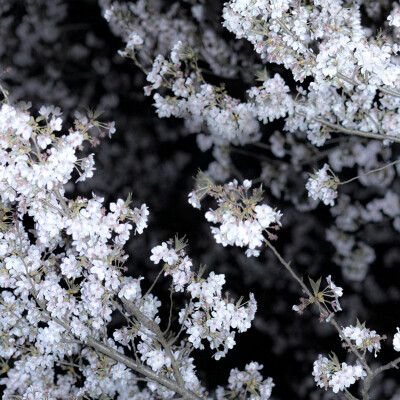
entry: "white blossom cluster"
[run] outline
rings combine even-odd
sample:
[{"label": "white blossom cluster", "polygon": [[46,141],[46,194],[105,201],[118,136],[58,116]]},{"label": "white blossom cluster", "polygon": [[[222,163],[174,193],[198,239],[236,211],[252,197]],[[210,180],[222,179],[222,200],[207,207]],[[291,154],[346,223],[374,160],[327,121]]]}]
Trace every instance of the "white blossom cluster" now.
[{"label": "white blossom cluster", "polygon": [[[259,136],[259,128],[251,105],[239,101],[228,96],[220,96],[219,88],[205,83],[196,67],[190,74],[182,68],[184,59],[179,50],[190,46],[209,64],[214,73],[231,77],[240,58],[222,38],[203,21],[204,5],[192,6],[190,17],[177,2],[164,13],[161,3],[143,0],[133,3],[125,4],[104,0],[100,2],[104,11],[104,15],[116,34],[120,35],[126,43],[126,49],[119,54],[125,57],[138,57],[143,64],[147,66],[150,54],[155,56],[147,78],[150,85],[144,88],[147,96],[152,90],[167,86],[172,90],[171,95],[157,93],[153,96],[157,114],[161,118],[174,116],[185,119],[188,131],[197,132],[209,129],[213,141],[219,144],[229,142],[245,143],[256,140]],[[164,57],[171,50],[168,71],[164,68],[159,70],[160,63],[166,68]],[[136,26],[134,32],[126,27]],[[198,84],[202,81],[203,85]]]},{"label": "white blossom cluster", "polygon": [[188,334],[190,335],[188,339],[195,348],[203,349],[202,339],[205,339],[209,341],[211,349],[217,350],[213,357],[217,360],[226,355],[229,350],[233,348],[235,344],[235,329],[239,332],[245,332],[250,328],[251,322],[254,318],[257,308],[257,304],[252,293],[249,294],[249,300],[246,306],[239,303],[235,303],[226,298],[222,294],[222,287],[225,282],[224,275],[211,272],[207,280],[198,278],[191,282],[187,289],[191,296],[192,300],[192,304],[189,309],[182,309],[180,313],[180,321],[186,328]]},{"label": "white blossom cluster", "polygon": [[[141,0],[135,3],[123,4],[115,1],[101,0],[104,15],[115,33],[122,37],[127,47],[119,53],[123,56],[140,60],[142,70],[146,67],[148,85],[144,87],[145,94],[149,95],[155,90],[153,97],[157,115],[161,118],[177,117],[184,119],[186,132],[201,134],[206,140],[198,139],[199,147],[204,151],[214,146],[213,154],[216,160],[209,167],[208,171],[216,179],[222,181],[226,179],[230,155],[221,156],[221,147],[231,144],[242,145],[258,141],[261,136],[256,106],[251,102],[242,101],[229,95],[224,88],[207,82],[198,66],[198,59],[206,61],[214,73],[229,77],[237,76],[238,70],[245,76],[249,75],[248,69],[249,63],[248,57],[240,52],[234,51],[218,33],[210,27],[204,16],[207,12],[203,4],[193,5],[190,17],[177,1],[164,12],[161,3],[145,0]],[[265,84],[269,87],[263,93],[264,100],[270,90],[280,94],[280,85]],[[133,46],[132,38],[138,38],[144,43]],[[260,107],[268,108],[268,103],[264,101]],[[149,58],[153,62],[149,66]],[[286,99],[291,99],[287,94]]]},{"label": "white blossom cluster", "polygon": [[397,332],[394,336],[393,341],[393,346],[395,351],[400,351],[400,335],[399,328],[397,328]]},{"label": "white blossom cluster", "polygon": [[358,325],[354,327],[351,325],[342,329],[342,331],[346,337],[353,341],[356,348],[364,352],[365,351],[374,352],[375,356],[376,357],[381,348],[381,344],[380,342],[383,338],[379,335],[374,330],[372,331],[366,328],[360,324],[356,324]]},{"label": "white blossom cluster", "polygon": [[393,2],[393,9],[389,16],[387,18],[388,22],[389,20],[389,25],[392,26],[399,28],[400,26],[400,7],[398,3],[399,2]]},{"label": "white blossom cluster", "polygon": [[[388,228],[400,231],[400,204],[396,179],[399,174],[395,142],[400,142],[400,65],[399,61],[400,5],[396,2],[317,0],[311,3],[292,0],[230,0],[223,4],[223,26],[243,41],[231,46],[215,27],[202,0],[167,5],[157,0],[126,2],[98,0],[114,33],[122,37],[126,47],[118,54],[131,59],[146,73],[145,95],[152,95],[157,115],[161,118],[175,117],[184,119],[187,132],[198,133],[197,144],[203,152],[212,149],[213,160],[207,169],[214,180],[225,181],[240,176],[230,156],[236,151],[251,157],[251,149],[258,148],[257,156],[262,159],[260,179],[274,196],[290,203],[298,211],[307,212],[317,205],[305,200],[304,183],[310,197],[329,206],[336,224],[325,232],[336,251],[333,261],[342,267],[343,276],[350,281],[363,281],[377,256],[374,249],[376,227],[389,220]],[[197,377],[194,359],[189,356],[193,349],[203,349],[207,341],[218,361],[235,345],[235,333],[248,330],[258,307],[252,293],[247,303],[235,302],[222,292],[226,276],[212,272],[206,277],[192,271],[193,264],[178,240],[166,242],[153,248],[150,259],[156,264],[163,262],[162,273],[172,278],[171,295],[178,292],[189,301],[180,310],[176,323],[182,325],[178,335],[169,330],[171,324],[160,317],[161,299],[142,289],[144,278],[125,276],[127,256],[123,249],[133,232],[140,235],[147,226],[149,212],[146,204],[131,209],[131,200],[119,199],[107,206],[101,196],[67,198],[66,185],[71,181],[83,182],[94,176],[94,155],[78,156],[85,146],[99,144],[92,130],[114,134],[114,123],[102,124],[93,116],[79,116],[69,131],[64,132],[60,108],[43,106],[36,118],[28,112],[29,105],[12,106],[2,86],[4,101],[0,109],[0,331],[1,384],[6,387],[3,398],[43,399],[90,398],[146,399],[161,398],[211,398]],[[262,188],[251,190],[252,181],[244,180],[241,186],[236,179],[221,187],[200,176],[199,185],[189,196],[189,203],[200,209],[200,201],[208,194],[218,205],[205,213],[206,219],[216,225],[210,229],[218,244],[245,247],[247,256],[259,256],[262,244],[270,245],[281,225],[282,212],[262,203]],[[341,329],[341,337],[363,363],[352,365],[322,356],[315,362],[313,375],[318,386],[337,393],[373,374],[366,365],[367,352],[379,352],[384,337],[358,323]],[[269,399],[274,384],[260,375],[261,365],[255,362],[246,365],[245,370],[232,369],[227,387],[216,389],[215,398]],[[343,291],[327,276],[328,286],[320,291],[320,281],[311,281],[313,292],[292,309],[300,313],[310,304],[318,304],[322,318],[334,325],[334,314],[342,309],[339,300]],[[212,75],[244,79],[243,97],[230,95],[224,84],[210,84]],[[390,6],[382,15],[384,34],[362,25],[363,17]],[[283,118],[283,130],[264,138],[262,125]],[[292,182],[319,162],[325,164],[298,188]],[[336,202],[338,187],[356,179],[363,189],[357,193],[356,184]],[[288,73],[260,71],[262,64],[270,69],[271,63],[282,65]],[[17,65],[29,65],[30,51],[16,54]],[[355,173],[359,176],[342,183],[332,172]],[[124,326],[113,329],[110,323],[114,314],[122,314]],[[5,27],[9,23],[7,2],[0,6]],[[243,42],[254,47],[255,52],[247,61]],[[393,348],[400,352],[400,332],[394,335]],[[43,38],[51,43],[51,29],[43,29]],[[21,23],[16,35],[22,35],[27,26]],[[53,7],[53,12],[63,14],[63,7]],[[289,83],[290,74],[298,86]],[[254,87],[254,76],[261,84]],[[290,263],[281,262],[289,270]]]},{"label": "white blossom cluster", "polygon": [[[236,368],[231,370],[229,378],[229,383],[228,387],[233,395],[239,396],[248,393],[250,394],[249,399],[256,400],[259,394],[261,399],[266,400],[270,398],[272,392],[272,388],[275,386],[271,378],[264,380],[259,371],[264,367],[256,362],[253,362],[246,365],[244,371],[240,371]],[[224,395],[223,388],[217,388],[216,396],[217,400],[224,400]]]},{"label": "white blossom cluster", "polygon": [[264,238],[263,233],[264,229],[269,228],[272,223],[279,223],[280,214],[267,205],[260,205],[255,207],[255,212],[254,219],[243,219],[234,215],[228,211],[209,210],[206,214],[206,218],[209,222],[216,223],[220,223],[221,227],[212,227],[211,230],[217,243],[220,243],[224,246],[230,245],[232,246],[247,247],[246,254],[248,257],[253,256],[257,257],[260,253],[258,248],[262,246]]},{"label": "white blossom cluster", "polygon": [[[1,354],[3,358],[16,358],[15,364],[1,380],[1,384],[7,385],[6,395],[14,393],[24,394],[34,382],[49,382],[40,390],[53,397],[66,396],[70,394],[79,395],[85,392],[115,394],[123,378],[123,374],[116,378],[111,372],[107,382],[98,378],[96,374],[98,355],[81,372],[87,377],[82,388],[75,387],[72,375],[57,375],[52,367],[59,362],[80,352],[77,342],[86,343],[90,336],[102,336],[113,311],[113,297],[124,286],[125,280],[118,265],[128,258],[121,253],[122,247],[129,238],[132,227],[130,221],[135,222],[140,233],[146,225],[148,212],[145,204],[139,209],[131,210],[126,202],[120,200],[111,204],[109,212],[104,208],[100,197],[95,196],[91,199],[79,198],[73,201],[65,198],[63,185],[71,179],[73,171],[82,161],[75,156],[76,149],[89,139],[88,131],[96,125],[100,129],[114,128],[83,118],[76,121],[75,128],[65,135],[56,136],[53,132],[61,130],[62,126],[59,109],[52,107],[41,107],[40,116],[35,119],[27,113],[5,103],[0,110],[1,160],[0,167],[2,212],[13,209],[17,210],[18,218],[14,220],[10,219],[0,234],[2,241],[0,260],[2,268],[1,281],[3,304],[9,304],[9,311],[5,308],[0,332],[2,339]],[[32,243],[22,221],[24,214],[32,217],[34,225]],[[36,352],[20,352],[19,347],[24,341],[29,350],[30,343],[36,348]],[[127,368],[110,359],[104,368]],[[78,172],[83,176],[90,177],[92,168]],[[61,387],[49,385],[53,376],[55,383],[59,378]],[[108,338],[110,347],[115,347],[112,340]],[[125,380],[133,374],[127,371]]]},{"label": "white blossom cluster", "polygon": [[308,191],[308,196],[313,198],[315,200],[320,199],[324,204],[333,206],[335,200],[337,196],[337,191],[336,191],[338,182],[337,178],[332,173],[328,164],[324,164],[323,168],[311,175],[307,182],[306,187]]},{"label": "white blossom cluster", "polygon": [[[195,367],[185,344],[170,346],[160,328],[161,318],[157,315],[162,302],[150,292],[143,294],[141,286],[142,277],[134,278],[123,274],[123,266],[128,257],[122,250],[135,226],[139,235],[147,227],[148,207],[144,204],[139,208],[130,208],[131,199],[119,199],[105,208],[101,197],[67,199],[63,185],[73,178],[74,168],[81,177],[90,178],[94,169],[93,157],[89,156],[91,168],[85,170],[85,160],[77,158],[76,151],[85,142],[96,142],[89,134],[92,129],[115,131],[113,123],[104,124],[90,118],[80,116],[67,134],[54,134],[62,129],[61,111],[54,107],[42,107],[36,119],[26,111],[4,104],[0,109],[0,173],[2,229],[0,233],[1,299],[0,355],[3,360],[14,360],[0,381],[6,387],[4,398],[20,394],[24,398],[57,398],[115,396],[150,398],[171,398],[177,392],[196,398],[206,393],[196,374]],[[203,348],[201,341],[205,338],[216,351],[215,358],[220,359],[234,344],[235,331],[244,332],[249,328],[257,307],[252,294],[247,305],[235,304],[221,294],[225,277],[211,272],[206,280],[191,271],[192,262],[181,247],[173,250],[164,243],[153,249],[151,259],[157,264],[161,259],[166,263],[164,275],[172,275],[174,292],[187,291],[190,302],[179,314],[179,322],[183,325],[180,334],[187,334],[189,343],[195,348]],[[116,309],[126,318],[127,324],[113,331],[112,338],[108,336],[107,329]],[[71,363],[77,356],[84,362],[65,373],[56,372],[55,366]],[[146,389],[140,388],[135,384],[138,373],[150,377]],[[33,229],[28,232],[23,221],[25,215],[32,217]],[[138,365],[126,355],[126,351],[134,351]],[[79,371],[83,384],[77,385],[76,375]],[[183,383],[175,382],[178,371]]]},{"label": "white blossom cluster", "polygon": [[185,291],[189,294],[191,301],[188,306],[182,309],[179,314],[179,321],[185,328],[188,335],[188,341],[193,344],[194,348],[204,349],[203,339],[209,340],[211,349],[217,350],[213,357],[217,360],[226,355],[229,350],[235,345],[235,331],[244,332],[249,329],[257,308],[257,304],[252,293],[246,306],[239,303],[236,304],[228,298],[224,296],[222,290],[225,283],[225,276],[221,274],[210,273],[206,280],[199,274],[195,275],[191,270],[192,262],[176,240],[180,250],[172,248],[165,242],[160,246],[153,247],[150,259],[157,265],[162,259],[165,263],[164,268],[164,275],[172,275],[174,291]]},{"label": "white blossom cluster", "polygon": [[164,59],[162,55],[157,56],[150,71],[147,76],[147,81],[151,84],[145,87],[145,94],[150,95],[153,89],[157,89],[163,84],[171,89],[172,95],[163,96],[158,92],[153,95],[157,114],[160,118],[173,116],[185,119],[188,129],[193,132],[199,132],[204,125],[210,133],[212,139],[216,144],[225,143],[232,143],[243,144],[258,140],[260,136],[258,123],[256,119],[256,112],[252,104],[242,102],[227,95],[223,89],[206,83],[193,62],[194,52],[180,41],[174,45],[171,51],[169,60]]},{"label": "white blossom cluster", "polygon": [[313,375],[317,385],[318,386],[325,389],[330,388],[335,393],[342,391],[354,384],[357,380],[362,379],[367,375],[362,366],[358,363],[355,365],[349,365],[344,362],[340,364],[331,360],[319,354],[319,358],[314,363],[313,371],[312,375]]},{"label": "white blossom cluster", "polygon": [[177,292],[183,292],[185,288],[193,277],[193,272],[191,271],[192,261],[186,254],[182,248],[177,255],[176,250],[169,247],[164,241],[161,246],[157,246],[152,249],[152,255],[150,258],[155,264],[159,263],[161,259],[165,262],[164,269],[164,276],[171,275],[173,280],[174,290]]},{"label": "white blossom cluster", "polygon": [[[264,240],[264,232],[268,233],[270,240],[276,237],[268,230],[278,230],[281,226],[281,221],[282,213],[266,204],[256,204],[261,200],[262,190],[255,189],[252,196],[248,196],[248,192],[252,185],[252,181],[246,180],[239,186],[237,179],[223,186],[215,186],[211,181],[207,181],[210,186],[207,190],[212,192],[209,194],[217,199],[218,208],[207,211],[205,216],[208,221],[217,224],[221,224],[221,227],[211,227],[211,231],[217,243],[221,243],[224,246],[230,245],[232,246],[247,247],[246,253],[247,257],[253,256],[258,257],[260,253],[259,247],[263,246]],[[200,173],[198,179],[198,188],[189,194],[189,203],[196,208],[200,208],[200,199],[198,193],[202,191],[201,185],[202,173]]]}]

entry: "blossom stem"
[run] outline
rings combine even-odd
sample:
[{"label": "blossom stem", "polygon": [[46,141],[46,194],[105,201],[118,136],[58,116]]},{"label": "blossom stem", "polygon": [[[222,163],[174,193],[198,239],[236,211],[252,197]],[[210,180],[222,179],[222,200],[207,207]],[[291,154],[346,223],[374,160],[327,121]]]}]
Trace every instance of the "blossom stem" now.
[{"label": "blossom stem", "polygon": [[186,309],[184,317],[183,317],[181,326],[179,331],[169,342],[171,346],[177,341],[181,334],[184,328],[185,324],[185,322],[189,314],[189,313],[192,309],[192,299],[190,299],[189,303]]},{"label": "blossom stem", "polygon": [[151,285],[143,296],[144,297],[145,297],[152,291],[158,280],[161,276],[161,275],[164,271],[164,268],[162,268],[159,272],[154,280]]},{"label": "blossom stem", "polygon": [[386,94],[396,97],[400,98],[400,94],[399,92],[395,92],[389,89],[383,88],[379,88],[380,91]]},{"label": "blossom stem", "polygon": [[170,292],[170,304],[169,311],[168,324],[166,328],[163,333],[164,336],[170,329],[172,321],[173,304],[173,293],[174,293],[173,289],[173,285],[171,283]]}]

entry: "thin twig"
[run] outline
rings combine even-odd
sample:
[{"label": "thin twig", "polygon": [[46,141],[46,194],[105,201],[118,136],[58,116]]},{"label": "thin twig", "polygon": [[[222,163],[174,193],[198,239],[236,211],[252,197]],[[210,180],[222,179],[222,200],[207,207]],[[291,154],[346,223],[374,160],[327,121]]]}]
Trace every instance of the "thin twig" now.
[{"label": "thin twig", "polygon": [[[311,117],[311,119],[322,124],[323,125],[327,126],[335,131],[341,132],[350,135],[354,135],[368,138],[372,139],[385,140],[394,141],[392,142],[400,143],[400,138],[395,136],[387,135],[377,134],[370,132],[365,132],[353,129],[346,128],[340,125],[332,123],[328,121],[321,118],[315,117]],[[300,111],[296,111],[296,114],[301,115],[299,116],[307,117],[307,115]]]},{"label": "thin twig", "polygon": [[[293,270],[289,263],[285,261],[278,251],[276,249],[268,240],[264,239],[264,241],[266,244],[273,252],[280,262],[288,271],[295,280],[299,283],[303,290],[309,297],[314,297],[310,291],[301,278],[299,278]],[[360,361],[367,371],[368,375],[373,374],[365,359],[353,345],[350,340],[350,339],[345,336],[342,330],[336,321],[334,317],[332,317],[329,322],[336,329],[340,336],[342,340],[346,342],[350,349],[356,356]],[[319,302],[315,302],[321,313],[325,312]]]},{"label": "thin twig", "polygon": [[132,302],[123,298],[122,297],[122,301],[128,310],[130,312],[136,317],[139,322],[149,329],[156,335],[157,339],[163,347],[167,355],[171,359],[171,364],[175,378],[177,382],[178,386],[184,388],[185,384],[178,365],[174,356],[171,349],[170,345],[165,338],[163,333],[158,325],[151,319],[141,312],[139,308]]},{"label": "thin twig", "polygon": [[367,173],[361,174],[348,180],[343,182],[339,182],[338,185],[343,185],[349,183],[358,179],[361,177],[369,175],[385,169],[396,164],[400,162],[400,160],[396,160],[396,161],[390,163],[382,167],[372,170],[368,171]]},{"label": "thin twig", "polygon": [[169,342],[171,346],[177,341],[181,334],[184,328],[184,324],[187,317],[188,316],[192,306],[192,299],[190,299],[189,303],[186,309],[185,314],[182,320],[182,324],[180,329],[179,331]]},{"label": "thin twig", "polygon": [[156,283],[160,277],[163,272],[164,272],[164,268],[162,268],[159,272],[158,274],[151,285],[143,296],[142,296],[143,298],[147,296],[153,289]]},{"label": "thin twig", "polygon": [[163,333],[165,335],[169,330],[171,326],[172,320],[173,301],[173,285],[171,285],[170,290],[170,302],[169,313],[168,324],[166,328]]}]

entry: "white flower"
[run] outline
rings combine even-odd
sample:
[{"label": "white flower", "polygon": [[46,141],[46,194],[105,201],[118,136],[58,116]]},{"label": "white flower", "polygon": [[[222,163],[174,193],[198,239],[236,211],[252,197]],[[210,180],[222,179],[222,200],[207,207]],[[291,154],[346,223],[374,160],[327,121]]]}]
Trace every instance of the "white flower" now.
[{"label": "white flower", "polygon": [[134,279],[131,277],[125,277],[125,282],[126,282],[122,287],[118,294],[118,297],[121,298],[123,297],[131,301],[135,301],[141,298],[142,294],[141,292],[140,281],[144,278]]},{"label": "white flower", "polygon": [[165,367],[170,367],[171,365],[171,359],[167,356],[166,356],[164,351],[162,350],[153,350],[145,354],[145,357],[142,356],[142,360],[144,358],[146,359],[146,363],[151,367],[153,371],[157,372],[161,370],[162,367],[167,366]]},{"label": "white flower", "polygon": [[51,120],[49,125],[52,130],[55,131],[60,131],[62,127],[62,119],[58,117],[59,118],[54,118],[54,116]]},{"label": "white flower", "polygon": [[263,228],[268,228],[272,223],[277,222],[277,213],[269,206],[265,204],[261,205],[258,205],[255,207],[256,217]]},{"label": "white flower", "polygon": [[129,36],[128,41],[126,45],[126,48],[130,50],[134,50],[136,48],[140,47],[143,43],[143,39],[135,32],[131,32]]},{"label": "white flower", "polygon": [[248,179],[244,180],[242,186],[246,189],[250,189],[252,185],[252,181],[250,180],[246,180]]},{"label": "white flower", "polygon": [[157,264],[163,259],[165,253],[166,254],[168,252],[168,248],[167,243],[163,242],[161,246],[157,246],[155,247],[151,250],[152,254],[152,255],[150,258],[150,260]]},{"label": "white flower", "polygon": [[398,332],[394,335],[393,342],[393,346],[395,350],[396,351],[400,351],[400,331],[398,327],[397,330]]},{"label": "white flower", "polygon": [[313,198],[315,200],[320,199],[324,204],[334,206],[334,201],[338,195],[336,190],[338,181],[336,177],[329,175],[330,168],[328,164],[324,164],[323,168],[319,170],[313,175],[311,175],[307,182],[306,187],[308,191],[308,196]]},{"label": "white flower", "polygon": [[397,3],[394,2],[395,6],[396,6],[389,16],[387,18],[388,22],[389,21],[389,26],[400,27],[400,10]]},{"label": "white flower", "polygon": [[172,60],[173,64],[180,64],[180,52],[182,51],[183,45],[181,41],[178,41],[173,47],[170,54],[171,62]]},{"label": "white flower", "polygon": [[191,204],[194,208],[201,209],[201,205],[199,200],[194,191],[192,191],[188,196],[188,200],[189,204]]}]

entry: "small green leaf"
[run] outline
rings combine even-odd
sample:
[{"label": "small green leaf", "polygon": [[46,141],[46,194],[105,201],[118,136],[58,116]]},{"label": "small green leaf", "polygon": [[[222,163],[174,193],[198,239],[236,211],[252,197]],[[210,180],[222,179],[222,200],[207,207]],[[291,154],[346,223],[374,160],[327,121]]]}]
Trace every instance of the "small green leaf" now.
[{"label": "small green leaf", "polygon": [[255,74],[257,82],[258,81],[264,82],[269,80],[269,74],[266,68],[265,68],[261,71],[257,71]]},{"label": "small green leaf", "polygon": [[175,245],[175,250],[177,253],[181,250],[185,248],[188,244],[188,242],[184,236],[181,238],[178,237],[178,234],[175,235],[175,241],[174,239]]},{"label": "small green leaf", "polygon": [[319,281],[315,282],[309,277],[310,284],[313,290],[314,295],[318,293],[319,291],[319,290],[321,283],[322,277],[317,280]]},{"label": "small green leaf", "polygon": [[236,305],[237,310],[239,308],[240,308],[242,302],[244,298],[242,295],[237,302]]},{"label": "small green leaf", "polygon": [[199,269],[197,274],[199,279],[201,278],[205,271],[206,271],[207,267],[206,265],[200,265]]},{"label": "small green leaf", "polygon": [[339,360],[337,356],[334,352],[331,352],[331,355],[329,355],[330,360],[331,358],[332,363],[336,364],[334,365],[336,366],[340,366],[340,364]]},{"label": "small green leaf", "polygon": [[200,200],[210,192],[214,186],[214,184],[199,168],[199,170],[195,178],[194,178],[196,182],[196,190],[195,188],[197,198]]}]

